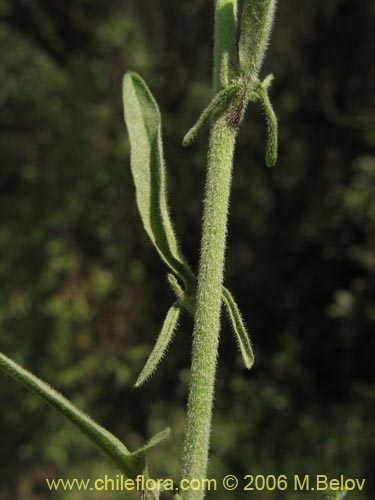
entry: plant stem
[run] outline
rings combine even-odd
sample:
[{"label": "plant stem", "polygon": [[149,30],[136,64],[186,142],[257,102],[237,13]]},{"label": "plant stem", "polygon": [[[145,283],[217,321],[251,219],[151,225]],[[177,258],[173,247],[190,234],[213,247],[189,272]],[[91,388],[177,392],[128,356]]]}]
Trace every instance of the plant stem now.
[{"label": "plant stem", "polygon": [[[191,377],[183,461],[184,465],[183,477],[187,479],[202,479],[206,477],[211,426],[215,376],[220,324],[220,316],[222,297],[221,288],[223,277],[227,219],[230,191],[232,167],[236,133],[235,128],[229,125],[225,116],[221,116],[212,124],[208,157],[208,170],[207,174],[200,262],[199,267],[195,322],[194,328]],[[225,54],[229,71],[233,70],[236,62],[237,0],[216,0],[215,27],[214,74],[214,92],[219,91],[221,86],[220,77],[220,66]],[[205,491],[191,491],[185,493],[184,500],[203,500]]]}]

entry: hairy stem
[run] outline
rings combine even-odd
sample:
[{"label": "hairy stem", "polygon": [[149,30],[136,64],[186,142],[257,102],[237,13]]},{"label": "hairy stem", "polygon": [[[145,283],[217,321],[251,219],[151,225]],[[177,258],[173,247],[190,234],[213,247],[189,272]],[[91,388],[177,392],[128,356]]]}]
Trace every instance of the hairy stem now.
[{"label": "hairy stem", "polygon": [[[220,315],[222,298],[221,289],[223,278],[227,218],[236,130],[229,125],[225,116],[220,116],[212,125],[209,148],[201,250],[199,269],[193,344],[191,377],[183,461],[184,465],[183,477],[189,479],[206,478],[211,427],[214,387],[220,324]],[[225,58],[228,62],[229,71],[233,70],[236,60],[236,38],[237,0],[216,0],[215,28],[214,87],[215,92],[220,91],[220,66]],[[184,496],[184,500],[203,500],[204,491],[187,491]]]}]

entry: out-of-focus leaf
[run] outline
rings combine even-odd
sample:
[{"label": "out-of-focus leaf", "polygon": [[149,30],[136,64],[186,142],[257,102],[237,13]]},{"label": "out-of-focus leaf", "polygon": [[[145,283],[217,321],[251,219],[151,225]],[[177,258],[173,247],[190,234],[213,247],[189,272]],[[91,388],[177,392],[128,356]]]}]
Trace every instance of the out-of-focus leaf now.
[{"label": "out-of-focus leaf", "polygon": [[136,450],[136,451],[131,454],[134,456],[139,455],[143,455],[163,442],[168,439],[171,433],[171,432],[170,428],[167,428],[162,431],[156,434],[140,448]]}]

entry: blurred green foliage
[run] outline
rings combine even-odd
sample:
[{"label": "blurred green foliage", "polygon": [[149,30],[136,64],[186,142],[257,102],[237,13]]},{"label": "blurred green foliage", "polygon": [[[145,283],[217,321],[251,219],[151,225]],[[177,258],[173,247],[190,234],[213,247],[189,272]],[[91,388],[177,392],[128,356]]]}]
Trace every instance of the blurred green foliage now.
[{"label": "blurred green foliage", "polygon": [[[172,296],[164,280],[165,270],[143,232],[136,208],[129,166],[129,147],[122,118],[121,79],[127,68],[140,72],[155,93],[162,111],[172,213],[187,259],[196,265],[199,248],[207,134],[190,150],[182,150],[181,139],[210,99],[213,3],[197,0],[97,0],[0,0],[0,130],[0,326],[0,349],[48,381],[133,447],[168,424],[174,429],[174,440],[151,456],[158,477],[178,477],[187,393],[192,324],[189,318],[184,319],[176,341],[159,372],[145,388],[135,391],[132,387],[155,338]],[[250,373],[244,372],[227,324],[222,330],[210,476],[219,478],[225,474],[345,474],[351,477],[367,477],[367,493],[351,495],[353,499],[374,498],[374,480],[370,465],[374,452],[374,420],[370,410],[375,398],[373,379],[373,340],[369,330],[374,321],[374,209],[375,161],[371,153],[375,140],[374,114],[370,107],[370,28],[374,10],[367,1],[319,0],[312,2],[285,0],[280,3],[264,75],[271,71],[277,76],[271,92],[280,125],[279,163],[272,172],[263,166],[264,124],[260,109],[252,108],[238,138],[230,219],[226,281],[235,294],[249,326],[256,351],[256,365]],[[91,477],[117,473],[72,427],[33,396],[1,376],[0,381],[0,500],[42,500],[53,496],[45,488],[45,477]],[[302,498],[302,494],[259,492],[257,500]],[[60,493],[53,498],[92,499],[93,493]],[[229,500],[234,494],[221,492],[210,497]]]}]

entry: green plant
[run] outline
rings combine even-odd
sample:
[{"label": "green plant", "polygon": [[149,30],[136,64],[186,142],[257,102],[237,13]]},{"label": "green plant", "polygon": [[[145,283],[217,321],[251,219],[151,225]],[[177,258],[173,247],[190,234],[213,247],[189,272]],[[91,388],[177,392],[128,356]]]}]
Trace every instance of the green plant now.
[{"label": "green plant", "polygon": [[[137,75],[129,72],[124,79],[124,94],[125,116],[131,143],[131,164],[137,195],[138,207],[146,230],[163,259],[175,274],[169,275],[169,281],[178,299],[168,313],[156,345],[136,384],[142,384],[154,371],[169,345],[182,308],[194,316],[193,350],[189,402],[183,460],[183,477],[189,479],[201,479],[206,477],[217,352],[219,335],[221,303],[223,302],[234,330],[246,367],[250,369],[253,363],[253,352],[237,306],[230,292],[222,286],[227,219],[235,138],[249,102],[261,101],[267,119],[268,139],[266,151],[266,165],[274,166],[277,155],[277,123],[268,95],[268,88],[272,80],[271,74],[262,83],[258,77],[272,25],[276,1],[245,1],[242,18],[242,26],[237,52],[237,1],[220,0],[216,2],[214,64],[214,98],[182,141],[184,146],[190,145],[204,125],[211,119],[211,126],[199,272],[197,281],[179,251],[166,206],[163,152],[162,148],[160,114],[154,99],[143,80]],[[204,496],[204,492],[188,491],[185,500],[201,500]]]},{"label": "green plant", "polygon": [[[190,145],[204,125],[211,119],[211,130],[201,260],[197,280],[180,253],[167,208],[164,162],[161,135],[161,117],[156,103],[141,77],[129,72],[124,79],[125,116],[132,146],[131,166],[135,183],[138,206],[145,229],[159,253],[172,272],[167,277],[177,299],[168,312],[156,345],[138,379],[136,385],[141,386],[154,372],[170,344],[181,313],[185,310],[195,318],[192,370],[187,429],[183,461],[183,475],[188,478],[205,477],[207,465],[221,304],[223,302],[234,331],[246,367],[250,369],[254,361],[251,344],[236,304],[230,292],[222,286],[223,276],[226,224],[234,146],[237,132],[249,102],[261,101],[267,120],[268,140],[266,151],[266,165],[271,166],[275,163],[277,154],[277,122],[268,97],[268,89],[273,77],[268,77],[261,82],[258,76],[272,23],[275,1],[259,0],[247,1],[244,7],[241,33],[237,51],[237,2],[233,0],[218,0],[216,6],[216,19],[214,65],[214,97],[195,125],[184,138],[184,145]],[[155,436],[141,449],[131,452],[113,435],[90,419],[49,386],[5,356],[0,354],[0,369],[44,399],[75,425],[120,467],[125,474],[132,477],[139,473],[148,475],[145,454],[169,435],[169,429]],[[186,492],[186,500],[204,497],[204,492]],[[145,493],[151,498],[157,497],[157,493]]]}]

